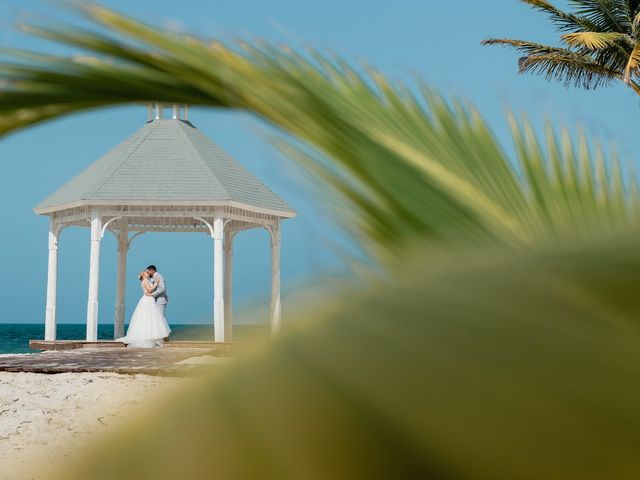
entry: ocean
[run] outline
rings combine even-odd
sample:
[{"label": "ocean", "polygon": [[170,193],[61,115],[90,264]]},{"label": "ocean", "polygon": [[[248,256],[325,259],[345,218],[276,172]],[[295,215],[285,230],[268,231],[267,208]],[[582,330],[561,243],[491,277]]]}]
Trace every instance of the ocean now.
[{"label": "ocean", "polygon": [[[44,324],[0,323],[0,354],[19,353],[33,353],[37,351],[29,348],[28,342],[32,339],[44,339]],[[213,327],[209,325],[170,325],[172,332],[170,338],[174,340],[213,340]],[[234,325],[233,330],[234,341],[249,341],[267,338],[269,333],[268,327],[264,325]],[[64,340],[84,339],[86,334],[86,324],[58,324],[57,329],[57,339]],[[99,324],[98,329],[98,340],[113,340],[113,324]]]}]

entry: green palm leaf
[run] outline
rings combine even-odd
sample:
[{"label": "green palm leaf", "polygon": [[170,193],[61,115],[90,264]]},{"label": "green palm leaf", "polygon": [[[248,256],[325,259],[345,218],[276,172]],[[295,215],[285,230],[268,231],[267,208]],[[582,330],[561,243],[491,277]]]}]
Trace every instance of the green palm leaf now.
[{"label": "green palm leaf", "polygon": [[624,240],[589,246],[550,250],[531,255],[478,252],[457,253],[455,258],[414,259],[401,278],[364,296],[353,293],[336,312],[315,317],[323,322],[279,338],[268,352],[216,372],[197,389],[184,391],[112,440],[76,457],[74,466],[58,478],[123,479],[223,478],[238,479],[342,479],[365,478],[532,480],[630,478],[640,467],[637,451],[640,391],[640,332],[637,321],[640,310],[637,235]]},{"label": "green palm leaf", "polygon": [[621,32],[629,29],[631,22],[631,14],[633,13],[630,8],[631,2],[627,0],[571,0],[576,7],[576,13],[581,16],[585,17],[598,26],[600,31],[612,31]]},{"label": "green palm leaf", "polygon": [[553,23],[556,24],[560,31],[571,30],[576,29],[580,31],[594,31],[597,29],[596,25],[589,21],[587,18],[564,12],[545,0],[521,0],[525,3],[529,5],[533,8],[548,14]]},{"label": "green palm leaf", "polygon": [[[9,52],[17,61],[0,63],[0,75],[9,80],[0,92],[0,132],[6,132],[70,112],[131,101],[167,101],[248,110],[297,138],[286,150],[311,171],[322,177],[350,218],[359,217],[359,222],[343,221],[375,258],[396,258],[401,245],[418,238],[452,242],[496,242],[525,250],[544,240],[575,241],[616,225],[625,225],[632,221],[631,208],[637,201],[627,192],[625,175],[616,185],[605,185],[592,166],[597,160],[587,148],[575,151],[568,140],[563,150],[544,150],[528,121],[511,121],[523,176],[514,166],[517,161],[507,156],[480,115],[473,108],[447,99],[425,86],[414,89],[392,83],[372,69],[365,76],[339,59],[329,59],[313,51],[307,56],[266,46],[244,45],[240,50],[174,33],[163,32],[96,6],[83,7],[91,19],[117,35],[120,39],[91,31],[27,27],[29,32],[88,50],[92,57],[49,57],[21,52]],[[580,184],[580,195],[567,203],[567,193]],[[598,201],[610,214],[605,218],[591,206]]]},{"label": "green palm leaf", "polygon": [[[521,40],[509,39],[491,39],[481,42],[486,45],[501,45],[514,48],[524,53],[518,63],[520,73],[540,73],[548,79],[555,79],[561,81],[567,86],[574,85],[589,89],[608,84],[612,80],[621,78],[621,74],[618,70],[607,65],[605,60],[600,62],[595,60],[592,56],[584,52],[579,52],[564,48],[551,47],[541,44]],[[628,84],[640,95],[640,87],[631,79]]]}]

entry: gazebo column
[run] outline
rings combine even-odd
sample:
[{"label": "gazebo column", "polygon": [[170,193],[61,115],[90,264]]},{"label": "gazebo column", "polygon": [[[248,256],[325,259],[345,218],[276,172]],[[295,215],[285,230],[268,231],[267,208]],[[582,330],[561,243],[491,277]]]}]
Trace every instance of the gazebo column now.
[{"label": "gazebo column", "polygon": [[48,341],[54,341],[56,338],[56,309],[57,287],[58,240],[60,229],[54,218],[50,217],[49,222],[48,249],[48,268],[47,291],[46,303],[45,326],[45,335],[44,339]]},{"label": "gazebo column", "polygon": [[213,229],[214,251],[214,303],[213,307],[214,311],[214,338],[215,342],[223,342],[227,341],[226,334],[224,313],[224,298],[223,294],[224,272],[223,244],[224,238],[224,222],[223,217],[219,216],[214,219]]},{"label": "gazebo column", "polygon": [[116,296],[114,319],[114,339],[124,336],[125,304],[126,282],[127,259],[129,246],[128,233],[128,226],[126,223],[118,231],[117,239],[118,241],[117,277]]},{"label": "gazebo column", "polygon": [[232,282],[233,260],[233,239],[235,235],[235,231],[228,230],[224,236],[224,310],[225,332],[225,341],[229,342],[232,341],[233,320],[232,319]]},{"label": "gazebo column", "polygon": [[89,277],[88,300],[87,313],[86,336],[86,341],[97,341],[98,323],[98,306],[99,274],[100,249],[102,229],[102,223],[100,215],[98,211],[92,209],[91,224],[90,268]]},{"label": "gazebo column", "polygon": [[276,224],[272,225],[269,229],[271,241],[271,262],[272,286],[270,312],[270,322],[272,334],[276,334],[281,328],[281,304],[280,281],[280,252],[281,248],[280,221],[278,220]]}]

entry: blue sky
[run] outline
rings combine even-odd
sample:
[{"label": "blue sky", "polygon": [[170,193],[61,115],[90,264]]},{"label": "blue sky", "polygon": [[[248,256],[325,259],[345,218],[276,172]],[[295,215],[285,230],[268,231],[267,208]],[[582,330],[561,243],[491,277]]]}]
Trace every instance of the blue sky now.
[{"label": "blue sky", "polygon": [[[268,0],[201,1],[191,0],[108,0],[102,3],[157,25],[187,30],[194,34],[226,40],[259,38],[300,47],[308,45],[338,54],[353,62],[365,61],[394,78],[409,80],[417,74],[442,91],[469,100],[479,108],[505,146],[510,147],[504,113],[507,108],[528,114],[537,124],[546,118],[571,125],[581,124],[591,136],[616,142],[625,160],[633,163],[640,138],[637,133],[638,99],[620,84],[593,92],[571,89],[533,77],[517,75],[515,52],[479,46],[481,39],[491,36],[519,37],[544,42],[555,42],[556,34],[546,19],[515,0],[461,0],[453,4],[423,0],[339,0]],[[0,322],[43,322],[46,281],[47,220],[32,213],[33,205],[141,126],[147,117],[143,107],[122,107],[69,117],[0,139],[0,212],[2,223],[0,242]],[[299,217],[283,226],[283,287],[287,289],[345,270],[336,243],[342,239],[337,229],[323,213],[322,200],[301,183],[294,166],[277,154],[269,141],[270,132],[247,115],[193,109],[189,118],[206,134],[233,155],[300,212]],[[174,323],[207,323],[211,317],[212,241],[204,235],[150,234],[138,238],[130,254],[129,279],[146,264],[154,261],[168,278],[172,299],[168,317]],[[89,246],[88,229],[67,229],[61,238],[58,313],[59,323],[85,322]],[[265,303],[269,297],[269,250],[266,232],[245,232],[236,239],[234,279],[235,307]],[[62,49],[22,35],[13,28],[14,23],[61,13],[52,4],[35,0],[0,0],[0,47],[33,48],[60,53]],[[115,291],[115,241],[109,236],[103,242],[101,263],[100,322],[111,323]],[[130,280],[127,294],[129,315],[139,294],[138,285]]]}]

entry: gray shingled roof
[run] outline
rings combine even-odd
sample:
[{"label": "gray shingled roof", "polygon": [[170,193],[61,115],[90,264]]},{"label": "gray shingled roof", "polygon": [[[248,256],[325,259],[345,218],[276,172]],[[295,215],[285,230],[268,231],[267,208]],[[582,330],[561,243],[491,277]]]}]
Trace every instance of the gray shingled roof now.
[{"label": "gray shingled roof", "polygon": [[101,202],[128,204],[126,203],[155,202],[164,205],[174,202],[190,202],[206,204],[227,202],[280,212],[284,216],[291,216],[296,213],[279,197],[188,121],[163,119],[149,122],[35,207],[36,213],[47,213],[58,208],[83,205],[97,205]]}]

